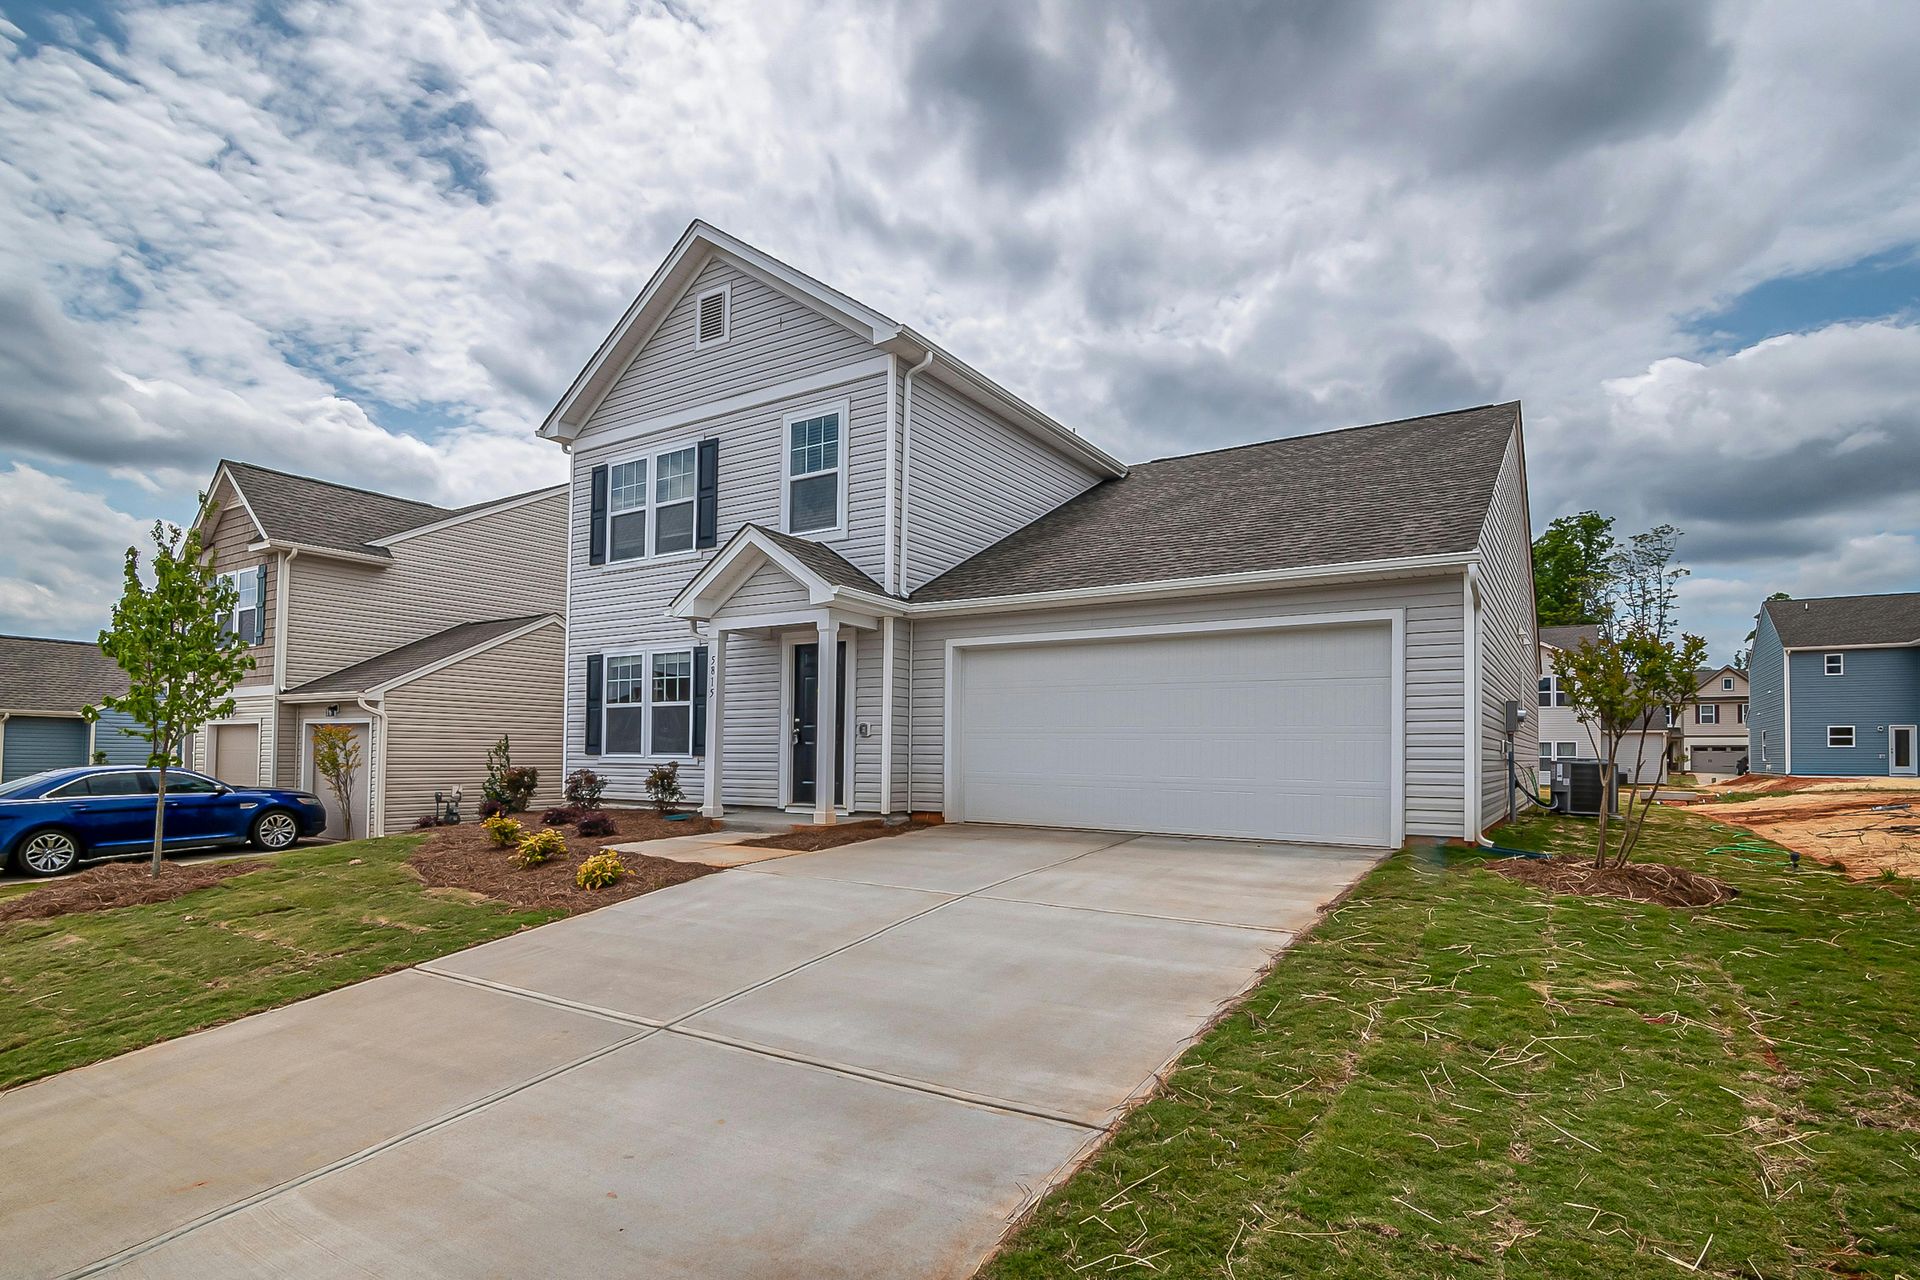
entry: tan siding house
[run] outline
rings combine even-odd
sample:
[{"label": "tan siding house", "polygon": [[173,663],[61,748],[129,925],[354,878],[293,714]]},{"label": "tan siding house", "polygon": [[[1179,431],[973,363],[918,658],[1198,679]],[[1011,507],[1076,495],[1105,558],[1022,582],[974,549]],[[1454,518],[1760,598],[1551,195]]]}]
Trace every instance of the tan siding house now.
[{"label": "tan siding house", "polygon": [[1385,846],[1410,836],[1471,837],[1506,815],[1510,755],[1532,764],[1533,717],[1508,735],[1507,706],[1528,705],[1535,647],[1525,465],[1518,404],[1495,405],[1138,464],[1121,463],[905,325],[704,223],[692,224],[539,429],[571,455],[564,763],[604,774],[612,797],[635,801],[653,764],[679,762],[688,794],[712,816],[732,805],[779,807],[827,823],[843,813],[936,810],[953,819]]},{"label": "tan siding house", "polygon": [[[236,691],[236,713],[196,734],[192,763],[230,783],[275,785],[314,791],[333,809],[333,797],[311,774],[311,741],[317,724],[345,725],[362,743],[364,784],[353,799],[353,835],[399,831],[432,810],[434,794],[463,790],[469,815],[478,808],[487,747],[504,734],[512,739],[515,761],[541,769],[543,801],[559,795],[566,560],[566,492],[563,485],[453,510],[232,461],[221,463],[211,490],[216,502],[201,529],[213,567],[247,586],[233,625],[253,637],[254,670]],[[347,831],[344,815],[333,814],[329,835]]]}]

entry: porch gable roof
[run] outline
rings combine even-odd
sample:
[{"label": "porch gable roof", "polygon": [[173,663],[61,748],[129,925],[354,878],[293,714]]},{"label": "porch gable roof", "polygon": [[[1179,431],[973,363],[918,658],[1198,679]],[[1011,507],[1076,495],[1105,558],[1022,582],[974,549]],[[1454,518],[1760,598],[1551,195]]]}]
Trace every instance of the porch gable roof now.
[{"label": "porch gable roof", "polygon": [[827,546],[751,523],[742,527],[672,600],[667,609],[668,615],[691,621],[711,620],[762,565],[772,565],[805,591],[810,605],[846,607],[880,615],[904,613],[904,601],[888,592],[870,576]]}]

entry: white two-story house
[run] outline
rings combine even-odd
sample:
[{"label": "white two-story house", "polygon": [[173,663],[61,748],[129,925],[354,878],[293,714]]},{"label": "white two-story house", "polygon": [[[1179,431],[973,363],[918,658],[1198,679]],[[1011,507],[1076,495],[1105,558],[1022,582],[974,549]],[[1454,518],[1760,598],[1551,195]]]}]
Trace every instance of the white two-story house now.
[{"label": "white two-story house", "polygon": [[1411,836],[1470,837],[1507,810],[1506,750],[1533,755],[1532,716],[1508,742],[1508,704],[1528,702],[1535,663],[1525,466],[1517,403],[1126,465],[913,330],[707,224],[693,223],[539,428],[572,455],[564,766],[598,770],[618,798],[639,799],[650,768],[677,761],[689,796],[716,816],[728,806],[772,806],[810,814],[942,812],[950,819],[1388,846]]}]

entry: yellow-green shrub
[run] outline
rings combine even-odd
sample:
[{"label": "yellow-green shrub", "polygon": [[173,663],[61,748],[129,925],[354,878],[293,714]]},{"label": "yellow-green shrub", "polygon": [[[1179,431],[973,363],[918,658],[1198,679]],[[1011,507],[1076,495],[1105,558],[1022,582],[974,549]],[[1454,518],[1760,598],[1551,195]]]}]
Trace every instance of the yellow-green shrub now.
[{"label": "yellow-green shrub", "polygon": [[530,867],[542,864],[557,856],[565,854],[567,850],[566,838],[559,830],[548,828],[530,835],[521,840],[513,856],[513,860],[522,867]]},{"label": "yellow-green shrub", "polygon": [[615,851],[607,850],[589,857],[576,870],[576,885],[583,889],[607,887],[615,883],[626,874],[626,869]]},{"label": "yellow-green shrub", "polygon": [[514,845],[521,841],[525,834],[525,830],[521,823],[502,812],[486,819],[481,824],[495,846],[503,848]]}]

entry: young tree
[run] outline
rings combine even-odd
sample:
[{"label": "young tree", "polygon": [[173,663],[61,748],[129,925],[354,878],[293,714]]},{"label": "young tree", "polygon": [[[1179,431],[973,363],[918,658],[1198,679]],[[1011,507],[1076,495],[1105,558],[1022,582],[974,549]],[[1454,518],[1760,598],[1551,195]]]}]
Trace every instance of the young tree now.
[{"label": "young tree", "polygon": [[1612,532],[1613,520],[1590,510],[1556,518],[1532,545],[1538,623],[1545,626],[1595,624],[1604,619],[1606,599],[1612,585],[1612,560],[1617,548]]},{"label": "young tree", "polygon": [[1681,532],[1669,523],[1632,536],[1628,545],[1615,551],[1610,559],[1611,579],[1609,616],[1617,628],[1640,630],[1664,642],[1670,639],[1676,622],[1677,582],[1691,571],[1674,564]]},{"label": "young tree", "polygon": [[312,750],[315,771],[326,780],[340,808],[345,838],[352,839],[352,794],[362,761],[362,748],[358,736],[345,725],[322,725],[313,730]]},{"label": "young tree", "polygon": [[[100,648],[129,675],[129,690],[124,696],[104,698],[100,706],[128,714],[136,726],[128,731],[151,742],[149,763],[158,773],[151,874],[158,876],[162,859],[168,769],[177,766],[186,735],[210,721],[231,716],[236,704],[230,693],[252,666],[245,638],[223,626],[236,604],[234,585],[217,577],[204,561],[199,533],[157,521],[153,527],[152,584],[142,581],[139,548],[130,546],[125,555],[123,595],[114,608],[111,626],[99,635]],[[210,519],[215,508],[201,495],[203,518]],[[100,708],[92,708],[88,718],[97,718]]]}]

